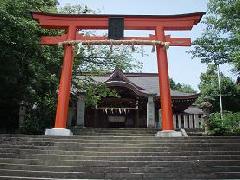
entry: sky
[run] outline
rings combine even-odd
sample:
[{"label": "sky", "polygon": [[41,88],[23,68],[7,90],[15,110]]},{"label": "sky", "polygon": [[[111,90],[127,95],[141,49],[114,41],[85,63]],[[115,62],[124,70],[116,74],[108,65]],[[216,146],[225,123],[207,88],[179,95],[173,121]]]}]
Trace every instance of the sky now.
[{"label": "sky", "polygon": [[[207,12],[207,0],[58,0],[60,7],[69,4],[73,5],[78,4],[87,5],[90,9],[97,10],[101,14],[125,14],[148,15],[157,15],[180,14],[196,12]],[[206,65],[200,63],[200,59],[191,59],[192,54],[187,53],[192,47],[170,47],[168,50],[169,76],[176,82],[187,84],[191,85],[195,90],[198,90],[198,85],[200,82],[200,77],[201,73],[206,71]],[[157,72],[157,65],[156,52],[152,54],[151,49],[153,48],[145,46],[144,50],[147,55],[143,57],[139,54],[140,55],[133,55],[137,58],[143,63],[143,67],[142,72]],[[166,35],[170,35],[173,37],[188,37],[193,40],[201,36],[201,34],[204,30],[205,26],[200,23],[191,30],[193,31],[169,32],[165,32]],[[126,36],[149,36],[149,34],[155,33],[151,31],[127,31],[129,32],[124,32]],[[220,68],[222,72],[227,75],[233,77],[229,67],[223,64]]]}]

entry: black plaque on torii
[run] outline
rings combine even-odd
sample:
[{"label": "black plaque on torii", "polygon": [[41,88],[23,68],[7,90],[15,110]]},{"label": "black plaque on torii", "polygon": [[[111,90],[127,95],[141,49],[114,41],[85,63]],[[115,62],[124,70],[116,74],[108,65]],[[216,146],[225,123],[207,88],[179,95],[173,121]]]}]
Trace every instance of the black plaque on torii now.
[{"label": "black plaque on torii", "polygon": [[113,39],[117,40],[119,39],[123,39],[124,33],[124,18],[122,17],[110,17],[109,20],[108,33],[108,37],[109,39]]}]

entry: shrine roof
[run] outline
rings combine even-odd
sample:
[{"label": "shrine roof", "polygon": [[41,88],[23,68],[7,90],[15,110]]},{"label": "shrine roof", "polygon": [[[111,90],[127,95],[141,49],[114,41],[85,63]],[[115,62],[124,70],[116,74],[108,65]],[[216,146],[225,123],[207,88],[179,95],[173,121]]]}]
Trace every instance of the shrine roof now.
[{"label": "shrine roof", "polygon": [[[105,83],[107,82],[109,84],[113,83],[120,86],[124,84],[122,83],[128,83],[135,87],[137,91],[138,91],[147,95],[150,94],[154,95],[158,97],[160,96],[159,89],[159,78],[157,73],[123,73],[124,77],[129,81],[123,82],[120,78],[119,80],[113,79],[111,82],[111,77],[115,72],[116,74],[116,69],[112,74],[110,73],[100,76],[92,76],[93,79],[97,82],[101,83]],[[173,99],[196,99],[198,96],[198,94],[194,93],[186,93],[174,90],[171,90],[171,95]]]},{"label": "shrine roof", "polygon": [[196,106],[189,106],[188,109],[184,110],[185,113],[190,114],[202,115],[203,113],[202,109],[201,109]]}]

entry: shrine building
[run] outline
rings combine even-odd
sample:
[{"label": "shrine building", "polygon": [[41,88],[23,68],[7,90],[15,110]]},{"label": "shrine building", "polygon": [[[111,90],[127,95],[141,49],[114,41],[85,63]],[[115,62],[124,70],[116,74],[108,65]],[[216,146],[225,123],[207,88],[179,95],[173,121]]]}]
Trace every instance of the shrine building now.
[{"label": "shrine building", "polygon": [[[100,102],[94,107],[85,107],[84,93],[79,93],[77,101],[72,101],[68,115],[68,127],[75,126],[82,127],[105,128],[161,128],[161,113],[159,89],[159,77],[157,73],[124,73],[119,68],[110,73],[106,73],[105,75],[91,77],[98,83],[105,83],[107,87],[117,92],[118,96],[116,97],[108,97],[102,98]],[[195,93],[185,93],[175,90],[171,90],[174,129],[185,128],[185,129],[198,128],[202,128],[203,122],[203,112],[198,108],[192,105],[199,95]]]}]

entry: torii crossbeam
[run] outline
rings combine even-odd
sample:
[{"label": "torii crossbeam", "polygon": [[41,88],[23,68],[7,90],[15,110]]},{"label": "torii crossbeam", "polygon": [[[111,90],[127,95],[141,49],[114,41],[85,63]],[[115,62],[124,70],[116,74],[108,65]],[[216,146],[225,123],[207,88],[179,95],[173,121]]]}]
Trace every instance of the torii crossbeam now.
[{"label": "torii crossbeam", "polygon": [[[33,19],[37,20],[42,28],[51,29],[62,29],[66,30],[66,33],[60,36],[45,36],[41,38],[41,45],[54,45],[64,43],[64,59],[59,88],[57,110],[55,124],[55,128],[66,128],[71,85],[72,75],[73,53],[73,44],[66,42],[79,40],[82,41],[88,41],[109,40],[107,37],[101,36],[86,36],[76,33],[80,30],[93,29],[109,29],[109,19],[121,17],[123,20],[125,30],[155,30],[155,35],[148,37],[126,37],[121,40],[155,41],[168,42],[170,46],[191,46],[191,38],[172,38],[164,34],[166,30],[170,31],[191,30],[193,26],[198,24],[205,13],[203,12],[199,12],[187,14],[175,15],[112,15],[78,14],[74,15],[66,14],[58,14],[38,12],[32,12]],[[173,131],[173,121],[172,106],[168,74],[168,64],[166,48],[161,44],[156,44],[159,80],[162,115],[162,134]],[[58,135],[65,135],[60,133],[55,133]],[[149,43],[145,43],[145,45],[150,45]]]}]

